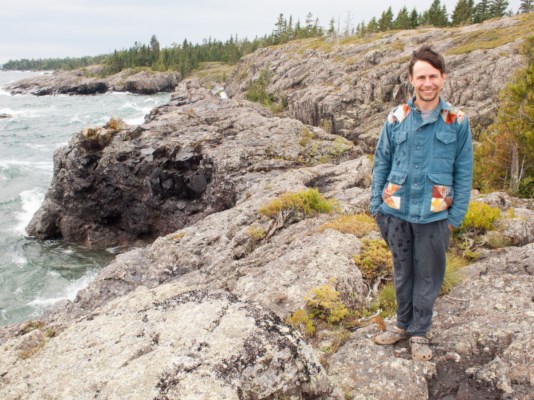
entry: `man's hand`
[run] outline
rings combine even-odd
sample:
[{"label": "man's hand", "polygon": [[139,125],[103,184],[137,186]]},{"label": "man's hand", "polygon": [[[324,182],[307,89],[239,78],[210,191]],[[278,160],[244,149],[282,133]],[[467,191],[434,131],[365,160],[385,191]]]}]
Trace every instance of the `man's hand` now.
[{"label": "man's hand", "polygon": [[450,224],[448,224],[448,229],[449,227],[450,232],[453,232],[455,228]]}]

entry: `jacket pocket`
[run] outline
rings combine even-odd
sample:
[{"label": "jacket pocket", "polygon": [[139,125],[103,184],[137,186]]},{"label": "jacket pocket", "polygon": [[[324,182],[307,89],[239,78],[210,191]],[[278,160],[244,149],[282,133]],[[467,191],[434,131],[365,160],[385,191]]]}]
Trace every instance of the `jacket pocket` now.
[{"label": "jacket pocket", "polygon": [[394,143],[400,144],[406,141],[407,137],[407,131],[398,131],[400,132],[396,132],[393,136],[393,140],[396,142]]},{"label": "jacket pocket", "polygon": [[431,182],[432,192],[430,207],[430,212],[441,212],[446,210],[452,205],[453,199],[452,178],[452,174],[445,174],[436,173],[430,174],[428,176]]},{"label": "jacket pocket", "polygon": [[452,131],[437,131],[436,134],[435,146],[433,155],[437,158],[444,158],[453,160],[455,158],[456,148],[456,132]]},{"label": "jacket pocket", "polygon": [[388,177],[387,181],[388,181],[383,191],[382,196],[384,203],[389,207],[393,209],[400,210],[403,205],[401,199],[402,201],[402,192],[403,186],[406,180],[407,173],[399,172],[395,171],[391,171]]}]

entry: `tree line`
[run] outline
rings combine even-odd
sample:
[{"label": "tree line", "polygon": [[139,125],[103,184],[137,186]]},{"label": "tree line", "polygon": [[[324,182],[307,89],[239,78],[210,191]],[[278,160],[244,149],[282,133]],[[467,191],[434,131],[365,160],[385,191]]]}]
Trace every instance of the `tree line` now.
[{"label": "tree line", "polygon": [[[488,19],[510,14],[507,0],[482,0],[475,4],[475,0],[458,0],[450,19],[444,4],[437,0],[433,0],[429,8],[421,13],[414,8],[410,12],[404,5],[395,16],[391,7],[384,11],[379,18],[374,17],[368,22],[363,21],[353,28],[350,12],[341,28],[341,22],[332,18],[326,30],[320,25],[319,19],[308,13],[303,23],[298,20],[294,21],[291,15],[288,20],[283,14],[279,15],[272,33],[251,41],[232,36],[225,41],[206,39],[200,44],[194,44],[186,39],[180,44],[173,43],[170,47],[162,48],[154,34],[148,44],[136,43],[129,49],[116,50],[111,54],[73,58],[59,58],[10,60],[2,66],[2,70],[48,70],[65,69],[70,70],[96,64],[104,64],[106,74],[115,73],[127,68],[147,68],[158,71],[175,70],[179,71],[185,76],[204,62],[214,62],[235,63],[243,56],[263,47],[285,43],[292,40],[312,37],[361,35],[394,29],[414,29],[420,26],[454,26],[482,22]],[[521,0],[520,13],[533,12],[533,0]]]}]

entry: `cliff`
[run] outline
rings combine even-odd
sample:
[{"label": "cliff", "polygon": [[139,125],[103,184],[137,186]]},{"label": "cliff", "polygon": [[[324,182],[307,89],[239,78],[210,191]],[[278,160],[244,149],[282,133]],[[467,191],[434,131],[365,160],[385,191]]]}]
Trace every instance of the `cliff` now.
[{"label": "cliff", "polygon": [[[371,311],[383,276],[372,277],[354,257],[362,254],[368,242],[380,237],[375,225],[366,217],[372,161],[364,152],[371,149],[389,107],[405,96],[404,59],[416,45],[433,38],[437,49],[446,52],[465,43],[466,35],[482,35],[532,26],[532,16],[491,21],[483,25],[446,30],[432,29],[387,33],[374,41],[339,44],[310,40],[262,50],[242,60],[228,86],[233,98],[223,101],[193,79],[181,82],[169,103],[153,110],[139,127],[129,127],[114,119],[102,128],[83,130],[54,155],[54,179],[43,205],[30,224],[31,233],[42,238],[58,237],[98,247],[157,238],[152,244],[118,255],[75,300],[57,303],[40,321],[0,328],[0,397],[7,399],[75,398],[140,399],[439,399],[443,398],[530,399],[534,388],[534,264],[534,215],[532,200],[514,199],[502,193],[474,196],[476,201],[499,208],[502,216],[494,228],[476,239],[481,252],[478,260],[463,269],[463,282],[438,299],[431,338],[435,356],[431,362],[412,362],[406,341],[391,347],[379,347],[369,339],[382,328],[383,320]],[[516,49],[521,39],[513,35],[500,46],[447,56],[451,72],[448,91],[481,126],[487,123],[498,104],[495,97],[513,68],[523,62]],[[271,80],[266,91],[287,101],[287,109],[278,115],[244,97],[252,79],[267,68]],[[310,299],[329,301],[316,309],[312,334],[305,319],[290,326],[285,322],[296,310],[310,308]],[[341,229],[342,216],[355,216],[351,229]],[[490,59],[502,68],[500,80],[487,63]],[[492,235],[502,238],[505,247],[490,245]],[[308,49],[299,54],[297,48],[322,45],[328,49]],[[337,308],[339,315],[319,315]],[[344,306],[351,313],[339,320]],[[326,201],[332,208],[320,208]]]}]

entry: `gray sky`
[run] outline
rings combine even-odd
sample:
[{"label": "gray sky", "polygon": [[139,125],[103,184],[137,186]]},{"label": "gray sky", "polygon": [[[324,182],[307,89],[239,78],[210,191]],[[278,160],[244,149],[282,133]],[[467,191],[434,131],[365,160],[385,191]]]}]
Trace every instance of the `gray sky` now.
[{"label": "gray sky", "polygon": [[[395,14],[405,4],[410,11],[414,6],[420,13],[428,8],[433,0],[409,0],[403,1],[381,0],[270,0],[258,2],[241,0],[62,0],[0,0],[0,64],[11,59],[29,58],[72,57],[109,53],[116,49],[130,48],[136,41],[147,44],[154,33],[163,48],[173,43],[182,43],[185,38],[195,43],[209,37],[226,41],[231,35],[249,39],[271,33],[279,14],[304,22],[307,13],[311,12],[319,21],[321,26],[326,27],[331,18],[339,19],[342,31],[349,12],[354,26],[363,20],[368,21],[374,16],[378,16],[391,5]],[[458,0],[442,0],[450,15]],[[510,8],[515,12],[519,8],[520,0],[509,0]]]}]

